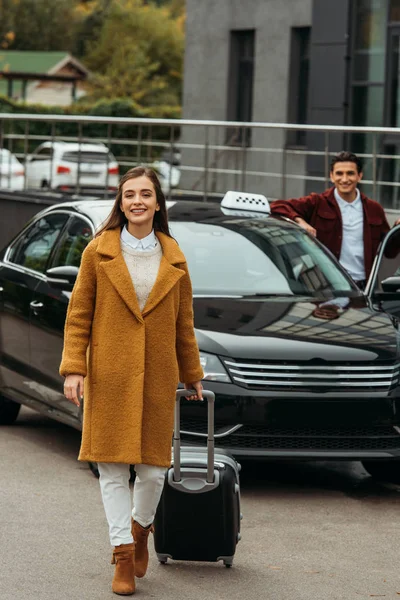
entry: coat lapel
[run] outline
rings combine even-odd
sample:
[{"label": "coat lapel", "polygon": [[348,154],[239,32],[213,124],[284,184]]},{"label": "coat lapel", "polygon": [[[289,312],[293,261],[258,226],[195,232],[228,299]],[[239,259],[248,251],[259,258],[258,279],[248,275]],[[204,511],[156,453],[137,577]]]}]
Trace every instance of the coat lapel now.
[{"label": "coat lapel", "polygon": [[120,228],[105,231],[100,237],[97,252],[112,259],[100,262],[100,266],[104,271],[112,284],[122,299],[130,310],[139,321],[143,323],[143,317],[137,299],[134,287],[127,267],[121,251],[120,242]]},{"label": "coat lapel", "polygon": [[154,309],[164,298],[186,272],[177,265],[187,262],[177,243],[171,238],[160,232],[156,232],[157,237],[162,246],[163,253],[157,277],[142,313],[143,317]]},{"label": "coat lapel", "polygon": [[178,266],[187,262],[175,240],[160,232],[156,232],[157,238],[161,244],[163,253],[157,277],[142,313],[140,309],[130,275],[121,251],[120,240],[120,228],[105,231],[100,237],[97,249],[98,253],[110,259],[101,261],[100,265],[124,302],[139,321],[143,323],[143,317],[150,312],[157,306],[186,272]]}]

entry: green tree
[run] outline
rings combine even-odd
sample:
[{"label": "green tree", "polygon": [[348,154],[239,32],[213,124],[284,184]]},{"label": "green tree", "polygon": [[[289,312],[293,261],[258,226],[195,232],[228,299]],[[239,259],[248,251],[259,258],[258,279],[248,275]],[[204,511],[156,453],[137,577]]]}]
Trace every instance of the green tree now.
[{"label": "green tree", "polygon": [[153,3],[160,7],[162,6],[167,7],[177,16],[181,15],[185,9],[186,0],[142,0],[144,4],[148,4]]},{"label": "green tree", "polygon": [[182,18],[185,16],[186,8],[186,0],[168,0],[168,7],[170,11],[172,16],[175,18]]},{"label": "green tree", "polygon": [[160,8],[153,4],[144,5],[142,0],[116,0],[108,7],[107,15],[100,32],[98,39],[88,45],[89,51],[85,58],[85,63],[94,74],[91,81],[90,98],[95,99],[104,97],[113,98],[130,98],[141,106],[168,105],[176,105],[180,104],[184,39],[181,25],[178,19],[174,19],[167,8]]},{"label": "green tree", "polygon": [[13,41],[15,36],[14,29],[14,20],[15,4],[14,0],[0,0],[0,48],[7,49],[11,45]]},{"label": "green tree", "polygon": [[42,51],[61,50],[70,50],[74,46],[76,33],[79,22],[79,14],[76,10],[77,2],[69,0],[0,0],[0,42],[4,48],[16,50],[38,50]]},{"label": "green tree", "polygon": [[98,37],[106,19],[110,8],[114,0],[78,0],[76,7],[76,13],[80,15],[80,24],[76,32],[76,36],[74,48],[74,53],[81,58],[87,51],[89,44],[94,42]]}]

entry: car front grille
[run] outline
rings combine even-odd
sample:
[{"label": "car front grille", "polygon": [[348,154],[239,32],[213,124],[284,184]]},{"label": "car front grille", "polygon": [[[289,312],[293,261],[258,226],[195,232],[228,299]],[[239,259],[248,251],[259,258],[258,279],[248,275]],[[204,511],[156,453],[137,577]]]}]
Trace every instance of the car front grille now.
[{"label": "car front grille", "polygon": [[[230,435],[225,436],[216,441],[216,445],[231,449],[266,450],[344,451],[349,450],[359,451],[368,450],[389,450],[400,449],[400,429],[389,425],[342,427],[335,426],[313,427],[269,427],[261,425],[245,425]],[[206,431],[206,422],[199,421],[181,424],[182,429],[190,429],[200,432]],[[183,434],[182,439],[192,445],[206,445],[206,439]]]},{"label": "car front grille", "polygon": [[358,393],[388,391],[399,384],[400,364],[391,362],[375,364],[362,363],[356,364],[333,363],[331,362],[324,364],[325,361],[289,362],[230,359],[221,358],[234,383],[242,387],[259,390],[300,391],[310,390],[314,392],[341,392],[346,391]]}]

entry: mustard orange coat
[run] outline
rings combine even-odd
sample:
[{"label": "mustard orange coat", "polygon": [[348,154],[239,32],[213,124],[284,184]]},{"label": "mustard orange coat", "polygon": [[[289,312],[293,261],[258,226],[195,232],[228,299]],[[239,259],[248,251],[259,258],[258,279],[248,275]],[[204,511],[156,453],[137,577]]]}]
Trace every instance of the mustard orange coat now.
[{"label": "mustard orange coat", "polygon": [[65,327],[64,348],[60,371],[61,375],[78,374],[85,376],[83,430],[79,460],[170,466],[175,394],[178,382],[191,383],[202,379],[203,375],[194,331],[192,289],[185,258],[176,241],[156,231],[163,253],[157,278],[142,313],[139,307],[133,285],[121,251],[119,228],[107,231],[89,243],[83,254],[79,274],[70,300]]}]

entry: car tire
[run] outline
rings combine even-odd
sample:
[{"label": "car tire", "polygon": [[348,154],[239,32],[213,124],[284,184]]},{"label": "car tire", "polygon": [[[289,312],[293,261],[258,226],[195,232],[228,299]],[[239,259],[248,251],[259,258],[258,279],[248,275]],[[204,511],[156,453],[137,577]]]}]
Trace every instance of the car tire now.
[{"label": "car tire", "polygon": [[394,460],[368,461],[363,461],[362,464],[365,470],[375,479],[379,481],[384,481],[394,483],[400,483],[400,460],[392,459]]},{"label": "car tire", "polygon": [[13,424],[16,420],[18,416],[21,406],[20,404],[8,399],[3,396],[0,396],[0,425],[9,425]]}]

